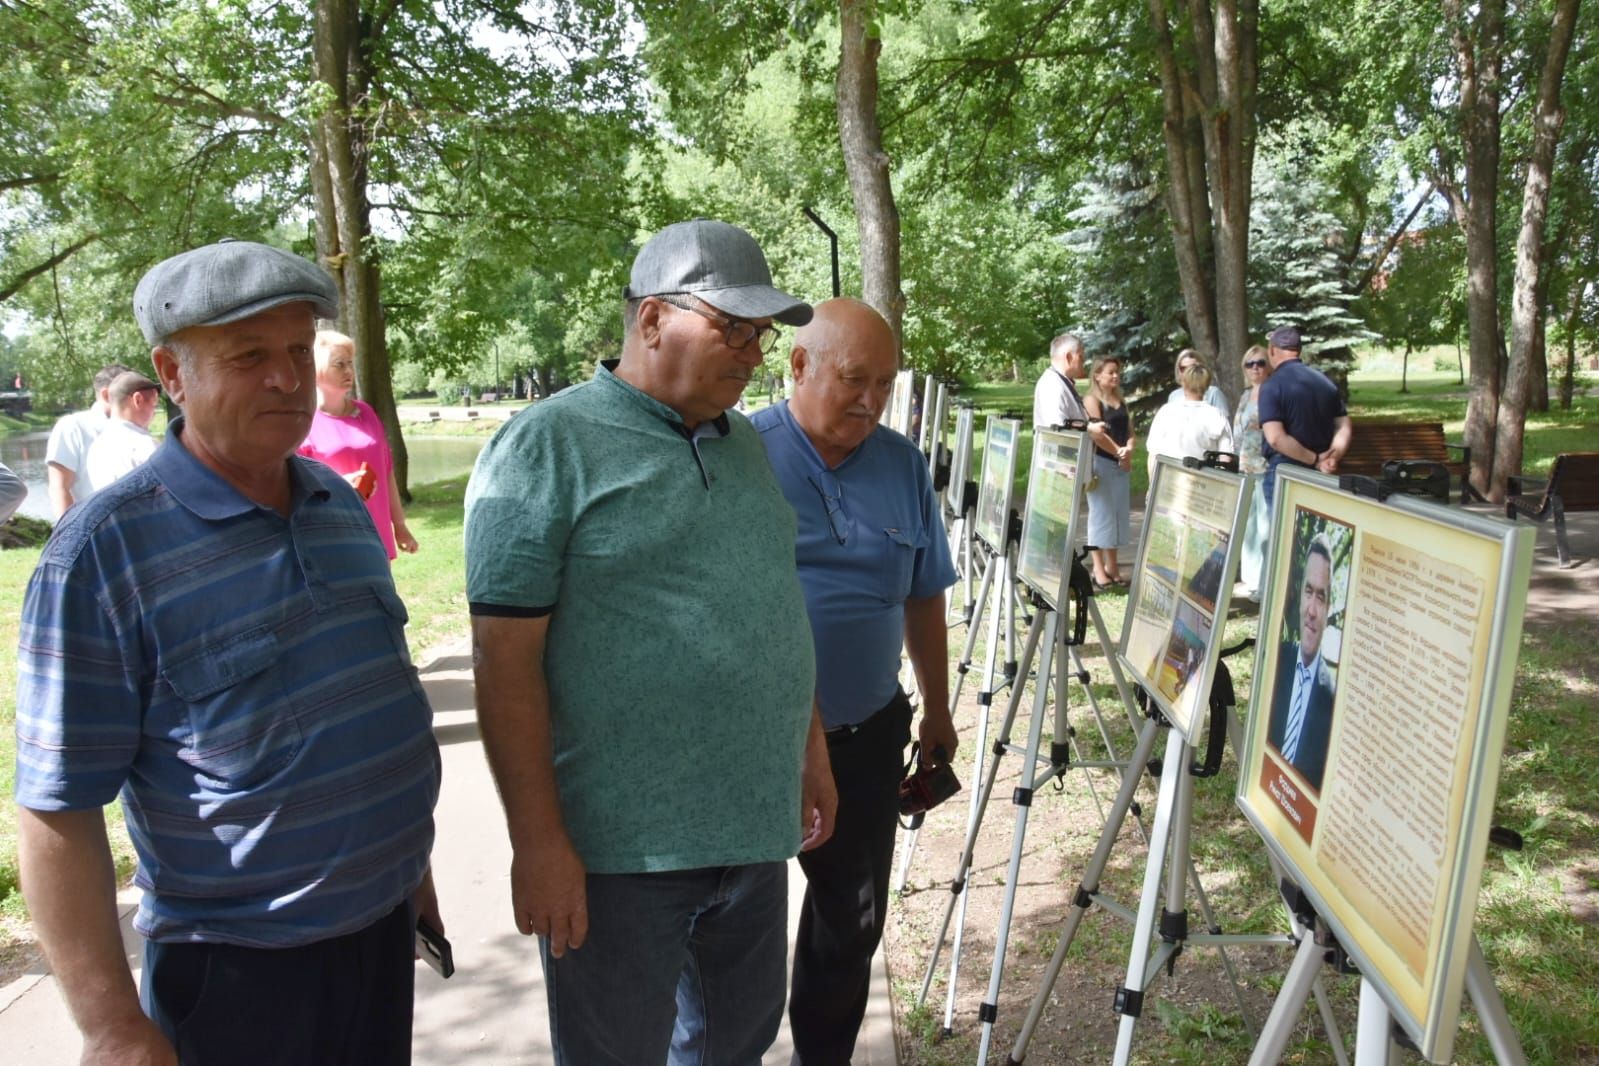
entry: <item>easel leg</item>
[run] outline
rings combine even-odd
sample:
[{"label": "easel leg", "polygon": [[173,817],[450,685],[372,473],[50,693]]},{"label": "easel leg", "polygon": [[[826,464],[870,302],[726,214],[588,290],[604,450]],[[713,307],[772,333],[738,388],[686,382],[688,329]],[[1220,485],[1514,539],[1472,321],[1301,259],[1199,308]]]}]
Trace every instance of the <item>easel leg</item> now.
[{"label": "easel leg", "polygon": [[1123,772],[1122,783],[1082,880],[1077,888],[1055,952],[1051,959],[1019,1034],[1010,1061],[1017,1064],[1024,1062],[1029,1044],[1039,1022],[1081,921],[1099,889],[1100,880],[1154,748],[1161,724],[1156,718],[1149,718],[1143,724],[1137,743]]},{"label": "easel leg", "polygon": [[1499,1066],[1526,1066],[1526,1058],[1518,1036],[1511,1023],[1502,998],[1489,970],[1479,940],[1473,934],[1466,972],[1466,990],[1478,1015],[1481,1025]]},{"label": "easel leg", "polygon": [[[966,837],[955,876],[950,885],[951,893],[924,977],[917,1005],[921,1005],[927,998],[954,912],[958,904],[961,914],[956,929],[949,986],[952,994],[955,984],[955,975],[964,922],[967,878],[973,858],[977,836],[998,770],[998,757],[986,761],[989,706],[985,704],[980,713],[974,774],[980,773],[981,787],[971,790]],[[1001,736],[1009,736],[1023,690],[1019,685],[1012,691],[1001,728]],[[1030,659],[1037,646],[1043,619],[1040,615],[1030,629],[1026,643],[1027,654]],[[946,1029],[950,1026],[953,1010],[953,994],[947,1006]]]},{"label": "easel leg", "polygon": [[[975,618],[968,613],[968,628],[960,659],[957,664],[955,682],[950,695],[950,713],[955,713],[974,656],[977,638],[993,581],[994,570],[991,566],[985,569],[980,584]],[[904,890],[917,846],[918,830],[911,830],[906,833],[899,867],[891,891],[897,894]],[[979,780],[982,771],[983,745],[981,735],[974,756],[974,768],[970,780]],[[986,709],[980,728],[986,727]]]},{"label": "easel leg", "polygon": [[1357,1066],[1398,1066],[1399,1050],[1392,1037],[1393,1021],[1386,1004],[1372,982],[1362,979],[1360,992],[1355,1059]]},{"label": "easel leg", "polygon": [[[979,1010],[981,1033],[978,1062],[986,1062],[996,1016],[1009,930],[1017,893],[1021,863],[1025,846],[1026,829],[1033,795],[1038,783],[1054,776],[1053,770],[1039,774],[1039,749],[1049,694],[1047,684],[1035,684],[1032,714],[1022,772],[1025,788],[1018,788],[1013,799],[1016,809],[1012,845],[998,927],[995,936],[995,948],[987,994]],[[1060,615],[1054,611],[1043,611],[1042,615],[1048,619],[1044,627],[1045,652],[1037,676],[1043,680],[1050,676],[1049,666],[1057,644]],[[1064,697],[1057,691],[1057,700]]]},{"label": "easel leg", "polygon": [[1116,1009],[1121,1016],[1114,1061],[1119,1066],[1129,1063],[1134,1028],[1142,1007],[1144,978],[1154,926],[1154,911],[1159,902],[1161,881],[1170,837],[1177,790],[1186,773],[1187,745],[1180,733],[1173,730],[1168,737],[1156,817],[1154,823],[1125,984],[1117,993]]},{"label": "easel leg", "polygon": [[1280,1060],[1287,1046],[1298,1018],[1319,975],[1323,961],[1324,951],[1307,931],[1299,946],[1286,977],[1263,1027],[1260,1038],[1249,1061],[1249,1066],[1275,1066]]}]

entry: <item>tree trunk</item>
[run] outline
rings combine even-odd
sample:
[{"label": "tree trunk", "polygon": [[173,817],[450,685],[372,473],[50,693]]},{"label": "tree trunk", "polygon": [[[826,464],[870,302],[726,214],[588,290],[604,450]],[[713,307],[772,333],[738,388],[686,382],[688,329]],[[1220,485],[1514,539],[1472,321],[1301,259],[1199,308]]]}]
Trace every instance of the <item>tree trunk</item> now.
[{"label": "tree trunk", "polygon": [[1402,376],[1400,394],[1408,393],[1408,363],[1412,350],[1411,343],[1407,339],[1402,365]]},{"label": "tree trunk", "polygon": [[1239,360],[1248,343],[1247,255],[1255,133],[1255,95],[1257,79],[1258,0],[1215,0],[1186,0],[1192,71],[1180,61],[1165,0],[1148,0],[1163,98],[1163,129],[1170,175],[1169,196],[1175,248],[1193,346],[1209,359],[1223,389],[1235,396],[1244,388]]},{"label": "tree trunk", "polygon": [[1570,411],[1573,401],[1574,393],[1575,364],[1577,359],[1576,342],[1576,334],[1580,319],[1584,291],[1587,284],[1574,279],[1571,284],[1570,306],[1566,322],[1566,359],[1562,374],[1559,394],[1561,409]]},{"label": "tree trunk", "polygon": [[1578,8],[1578,0],[1557,0],[1533,118],[1533,140],[1524,183],[1521,223],[1516,246],[1516,263],[1512,298],[1510,360],[1498,412],[1493,458],[1486,495],[1494,502],[1503,500],[1509,476],[1521,474],[1525,423],[1532,387],[1531,376],[1541,361],[1534,353],[1541,339],[1539,327],[1543,314],[1544,229],[1548,211],[1551,175],[1559,134],[1565,116],[1560,104],[1560,90]]},{"label": "tree trunk", "polygon": [[368,48],[358,0],[321,0],[316,4],[312,55],[315,78],[328,87],[329,105],[313,126],[311,175],[317,216],[317,242],[320,259],[333,275],[340,297],[339,328],[354,340],[358,388],[362,398],[373,407],[384,426],[394,461],[395,475],[403,497],[408,500],[408,456],[397,418],[381,297],[381,276],[374,249],[370,245],[370,206],[367,194],[370,128],[363,114],[371,84]]},{"label": "tree trunk", "polygon": [[1501,379],[1499,374],[1496,239],[1496,197],[1500,156],[1500,86],[1504,32],[1504,0],[1482,0],[1469,25],[1460,0],[1444,0],[1459,68],[1461,86],[1459,114],[1466,169],[1463,213],[1467,255],[1470,391],[1465,424],[1465,442],[1472,450],[1470,481],[1481,492],[1488,492],[1495,455],[1495,426],[1499,411]]},{"label": "tree trunk", "polygon": [[903,363],[903,319],[906,301],[901,285],[900,222],[890,180],[889,158],[884,151],[877,113],[878,91],[878,59],[883,45],[874,28],[875,0],[840,0],[841,40],[836,96],[842,152],[856,212],[865,302],[877,309],[893,328]]}]

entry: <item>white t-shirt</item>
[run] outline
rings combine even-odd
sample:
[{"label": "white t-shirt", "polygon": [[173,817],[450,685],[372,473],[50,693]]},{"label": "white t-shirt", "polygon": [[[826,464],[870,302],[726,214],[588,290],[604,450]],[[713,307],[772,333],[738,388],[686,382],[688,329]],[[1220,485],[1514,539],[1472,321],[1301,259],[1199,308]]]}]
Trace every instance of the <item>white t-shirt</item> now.
[{"label": "white t-shirt", "polygon": [[147,460],[156,449],[157,443],[148,431],[129,421],[113,418],[90,446],[82,475],[89,482],[84,491],[74,491],[75,500],[80,502],[90,494],[103,489],[131,472]]},{"label": "white t-shirt", "polygon": [[47,444],[46,461],[60,466],[80,476],[83,472],[89,448],[95,440],[111,423],[107,413],[97,404],[89,409],[70,414],[58,419],[51,431]]},{"label": "white t-shirt", "polygon": [[1146,440],[1146,447],[1151,458],[1162,455],[1178,458],[1187,457],[1201,459],[1206,451],[1235,451],[1230,420],[1206,401],[1183,398],[1162,406],[1153,419]]}]

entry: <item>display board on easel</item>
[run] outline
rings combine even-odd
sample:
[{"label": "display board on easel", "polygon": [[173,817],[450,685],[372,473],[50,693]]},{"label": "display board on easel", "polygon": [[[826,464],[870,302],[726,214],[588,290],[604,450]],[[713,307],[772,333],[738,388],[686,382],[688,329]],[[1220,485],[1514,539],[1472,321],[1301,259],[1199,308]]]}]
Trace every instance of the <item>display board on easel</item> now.
[{"label": "display board on easel", "polygon": [[987,424],[974,529],[975,535],[997,554],[1005,552],[1017,461],[1017,448],[1021,424],[1019,420],[991,416]]},{"label": "display board on easel", "polygon": [[1059,610],[1064,581],[1070,570],[1073,539],[1084,494],[1080,472],[1091,470],[1091,451],[1086,433],[1035,429],[1018,564],[1018,576],[1038,593],[1051,609]]},{"label": "display board on easel", "polygon": [[964,486],[969,476],[975,423],[974,408],[964,403],[957,410],[949,482],[945,489],[945,504],[951,514],[959,516],[964,503]]},{"label": "display board on easel", "polygon": [[914,371],[906,368],[896,374],[889,403],[884,411],[883,418],[889,427],[906,436],[911,436],[915,390]]},{"label": "display board on easel", "polygon": [[1158,459],[1119,647],[1120,658],[1186,740],[1196,745],[1220,653],[1222,624],[1225,620],[1240,549],[1239,529],[1243,528],[1251,495],[1246,477],[1212,468],[1189,468],[1166,456]]},{"label": "display board on easel", "polygon": [[1524,613],[1534,538],[1529,528],[1396,494],[1384,501],[1342,490],[1328,477],[1286,466],[1279,471],[1248,733],[1238,778],[1237,802],[1425,1057],[1436,1062],[1450,1057],[1456,1030]]}]

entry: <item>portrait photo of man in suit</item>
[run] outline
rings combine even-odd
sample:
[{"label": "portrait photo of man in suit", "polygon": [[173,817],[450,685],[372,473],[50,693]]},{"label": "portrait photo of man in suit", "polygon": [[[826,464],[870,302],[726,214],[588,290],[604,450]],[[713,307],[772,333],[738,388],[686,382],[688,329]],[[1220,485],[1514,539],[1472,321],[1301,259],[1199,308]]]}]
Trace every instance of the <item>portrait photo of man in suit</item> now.
[{"label": "portrait photo of man in suit", "polygon": [[[1335,687],[1334,671],[1326,662],[1324,640],[1333,601],[1333,549],[1326,531],[1310,536],[1302,549],[1298,583],[1298,631],[1295,640],[1286,633],[1279,646],[1267,738],[1285,762],[1298,771],[1311,791],[1321,792],[1332,722]],[[1291,617],[1292,605],[1284,617]]]}]

